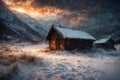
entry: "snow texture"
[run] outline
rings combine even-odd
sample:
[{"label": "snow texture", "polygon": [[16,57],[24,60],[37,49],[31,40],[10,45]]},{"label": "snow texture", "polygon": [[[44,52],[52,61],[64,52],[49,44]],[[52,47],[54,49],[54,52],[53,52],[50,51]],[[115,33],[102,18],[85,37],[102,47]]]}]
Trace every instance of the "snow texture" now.
[{"label": "snow texture", "polygon": [[74,38],[87,39],[95,40],[96,39],[87,33],[79,30],[74,30],[66,28],[59,27],[55,27],[55,29],[59,31],[64,37],[65,38]]},{"label": "snow texture", "polygon": [[[59,52],[61,51],[51,52],[45,52],[45,50],[48,45],[42,43],[35,45],[28,43],[21,43],[9,44],[9,45],[5,43],[6,44],[1,43],[0,46],[4,47],[2,48],[8,47],[12,50],[11,54],[17,55],[24,54],[33,55],[39,58],[43,58],[43,65],[40,65],[39,62],[38,62],[34,64],[26,64],[18,63],[18,69],[14,75],[13,73],[11,77],[10,75],[11,80],[120,80],[119,73],[120,75],[120,55],[120,51],[110,51],[110,52],[102,50],[97,52],[89,52],[85,54],[81,52],[77,52],[75,51],[71,52],[67,51]],[[2,65],[0,65],[0,72],[5,74],[9,72],[9,68],[2,67]],[[2,76],[1,73],[0,75]],[[6,73],[5,72],[6,70]]]}]

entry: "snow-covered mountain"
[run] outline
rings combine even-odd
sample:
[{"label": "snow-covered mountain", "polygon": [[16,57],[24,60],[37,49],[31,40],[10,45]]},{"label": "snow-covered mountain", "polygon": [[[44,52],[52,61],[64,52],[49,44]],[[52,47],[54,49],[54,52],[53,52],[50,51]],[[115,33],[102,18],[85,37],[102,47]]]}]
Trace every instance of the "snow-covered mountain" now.
[{"label": "snow-covered mountain", "polygon": [[46,36],[49,29],[48,26],[47,26],[43,23],[41,21],[37,20],[34,18],[33,18],[30,16],[26,14],[14,11],[13,11],[20,20],[29,26],[29,28],[36,32],[37,33],[42,37],[40,38],[45,38],[45,36]]},{"label": "snow-covered mountain", "polygon": [[[1,39],[6,38],[6,36],[16,37],[19,38],[23,38],[29,40],[38,41],[43,40],[41,38],[43,37],[41,33],[40,35],[41,32],[35,30],[35,27],[33,30],[32,26],[31,26],[28,24],[27,24],[17,17],[16,14],[15,14],[8,9],[4,3],[0,0],[0,24],[1,28],[0,26],[1,30],[0,28],[1,32],[0,30],[1,34],[0,37]],[[41,30],[40,28],[40,30],[44,32],[44,30]],[[33,21],[32,19],[31,21]]]}]

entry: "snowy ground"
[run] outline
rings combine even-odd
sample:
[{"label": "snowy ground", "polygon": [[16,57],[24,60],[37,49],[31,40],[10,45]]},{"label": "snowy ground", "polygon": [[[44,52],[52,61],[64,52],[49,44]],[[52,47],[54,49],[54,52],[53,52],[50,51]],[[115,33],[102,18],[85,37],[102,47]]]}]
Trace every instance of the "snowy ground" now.
[{"label": "snowy ground", "polygon": [[[0,51],[1,53],[5,51],[1,49],[4,48],[10,48],[10,53],[19,55],[21,54],[25,54],[37,56],[39,58],[43,58],[43,64],[39,66],[39,62],[35,64],[26,64],[18,63],[18,69],[16,73],[11,76],[10,77],[11,80],[120,80],[120,75],[119,77],[120,71],[120,51],[108,51],[110,52],[99,50],[99,52],[93,53],[94,52],[84,53],[72,51],[72,52],[67,51],[61,52],[50,52],[46,50],[47,45],[43,43],[41,44],[33,44],[35,45],[28,43],[16,43],[12,44],[0,43]],[[2,69],[4,68],[0,68],[0,70]]]}]

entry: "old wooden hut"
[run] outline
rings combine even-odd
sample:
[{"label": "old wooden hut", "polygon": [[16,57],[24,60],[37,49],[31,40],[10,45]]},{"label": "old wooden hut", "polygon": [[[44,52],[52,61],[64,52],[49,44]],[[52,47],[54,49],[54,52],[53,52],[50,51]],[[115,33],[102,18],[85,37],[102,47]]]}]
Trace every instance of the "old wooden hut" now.
[{"label": "old wooden hut", "polygon": [[95,46],[98,48],[106,49],[107,50],[111,49],[115,49],[114,46],[114,42],[111,37],[108,37],[98,40],[95,41]]},{"label": "old wooden hut", "polygon": [[46,39],[49,40],[49,46],[50,50],[74,50],[72,49],[81,50],[89,49],[91,48],[93,43],[95,40],[96,39],[87,33],[79,30],[75,30],[67,28],[61,27],[60,26],[58,27],[52,26],[48,34]]}]

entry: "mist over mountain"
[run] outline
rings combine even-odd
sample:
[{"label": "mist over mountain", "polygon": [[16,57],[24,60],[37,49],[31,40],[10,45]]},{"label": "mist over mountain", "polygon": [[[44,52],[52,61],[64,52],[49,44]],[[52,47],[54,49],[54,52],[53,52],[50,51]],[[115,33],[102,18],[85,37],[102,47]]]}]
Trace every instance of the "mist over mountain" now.
[{"label": "mist over mountain", "polygon": [[120,43],[120,12],[117,12],[119,13],[115,13],[117,14],[115,15],[109,20],[104,24],[101,26],[96,26],[84,28],[84,30],[85,30],[95,37],[97,38],[95,39],[98,39],[103,38],[107,36],[111,36],[113,40],[117,43]]}]

